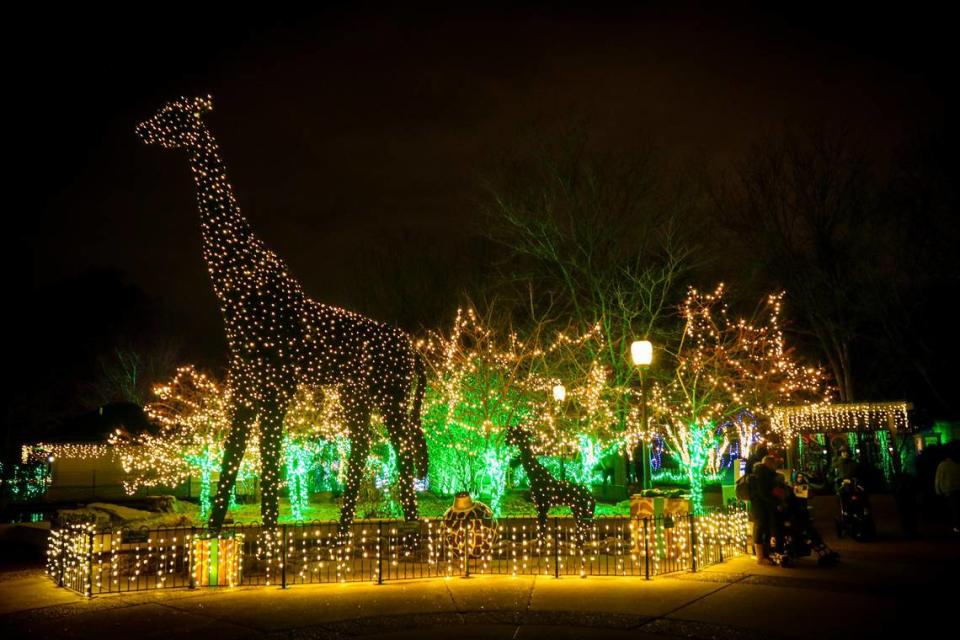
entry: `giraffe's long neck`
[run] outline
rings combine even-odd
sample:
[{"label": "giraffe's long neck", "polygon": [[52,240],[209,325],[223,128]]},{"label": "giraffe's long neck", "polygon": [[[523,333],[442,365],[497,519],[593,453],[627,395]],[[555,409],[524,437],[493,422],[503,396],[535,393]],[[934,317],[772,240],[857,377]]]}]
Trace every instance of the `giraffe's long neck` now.
[{"label": "giraffe's long neck", "polygon": [[230,292],[237,289],[241,279],[255,269],[262,246],[252,233],[249,224],[241,213],[232,188],[227,178],[225,165],[219,154],[219,149],[213,136],[205,130],[200,139],[190,152],[190,164],[195,183],[201,218],[203,252],[217,297],[225,302],[230,296]]},{"label": "giraffe's long neck", "polygon": [[544,480],[554,479],[548,471],[537,459],[533,453],[529,443],[524,443],[519,446],[521,463],[529,479]]}]

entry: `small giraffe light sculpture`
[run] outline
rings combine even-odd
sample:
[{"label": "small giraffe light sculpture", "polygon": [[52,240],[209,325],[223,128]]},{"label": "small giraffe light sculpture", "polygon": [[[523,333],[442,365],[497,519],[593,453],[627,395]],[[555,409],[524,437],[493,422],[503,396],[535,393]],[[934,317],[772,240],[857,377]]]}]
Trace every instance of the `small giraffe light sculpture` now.
[{"label": "small giraffe light sculpture", "polygon": [[537,511],[538,525],[538,539],[545,540],[547,531],[547,515],[550,507],[568,505],[571,509],[576,525],[576,544],[580,548],[588,538],[596,503],[589,491],[583,487],[570,482],[556,479],[549,472],[537,459],[531,448],[529,432],[521,427],[514,426],[507,429],[506,443],[518,448],[520,460],[529,480],[531,489],[531,499]]},{"label": "small giraffe light sculpture", "polygon": [[288,405],[300,385],[337,386],[352,444],[341,510],[340,533],[347,533],[354,516],[360,484],[370,445],[370,414],[379,413],[398,458],[399,498],[406,520],[419,517],[413,483],[414,471],[421,477],[427,473],[427,446],[419,421],[426,379],[421,361],[408,337],[399,330],[345,310],[321,304],[307,297],[282,260],[256,237],[240,211],[216,142],[202,119],[213,107],[209,98],[183,98],[166,104],[157,114],[136,127],[144,143],[188,151],[201,217],[203,255],[222,311],[230,354],[229,379],[234,404],[232,425],[223,456],[221,473],[209,520],[211,530],[221,529],[251,428],[258,423],[261,437],[261,518],[265,527],[272,528],[278,520],[279,469],[283,421]]}]

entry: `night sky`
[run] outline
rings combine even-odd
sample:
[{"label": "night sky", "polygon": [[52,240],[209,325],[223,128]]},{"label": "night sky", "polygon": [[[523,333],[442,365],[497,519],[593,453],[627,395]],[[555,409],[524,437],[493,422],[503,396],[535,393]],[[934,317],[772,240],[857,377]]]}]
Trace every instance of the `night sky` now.
[{"label": "night sky", "polygon": [[215,107],[207,122],[219,141],[242,208],[261,237],[287,261],[314,298],[360,308],[371,277],[370,254],[388,251],[402,257],[428,251],[454,259],[476,233],[479,177],[534,132],[557,131],[573,121],[585,123],[598,143],[615,149],[653,143],[672,155],[722,165],[762,134],[783,124],[830,122],[864,138],[879,161],[909,133],[939,127],[949,111],[948,19],[913,3],[911,16],[896,14],[871,2],[837,12],[836,3],[805,3],[777,16],[737,2],[727,12],[671,3],[594,11],[535,8],[479,12],[339,10],[310,14],[288,9],[282,17],[158,6],[151,15],[76,13],[25,17],[6,26],[15,32],[13,116],[7,129],[20,153],[10,189],[25,196],[8,258],[8,275],[28,263],[31,272],[11,282],[12,291],[36,302],[94,269],[114,269],[162,310],[192,358],[216,360],[223,350],[220,321],[201,257],[198,219],[186,156],[140,145],[132,127],[178,95],[213,94]]}]

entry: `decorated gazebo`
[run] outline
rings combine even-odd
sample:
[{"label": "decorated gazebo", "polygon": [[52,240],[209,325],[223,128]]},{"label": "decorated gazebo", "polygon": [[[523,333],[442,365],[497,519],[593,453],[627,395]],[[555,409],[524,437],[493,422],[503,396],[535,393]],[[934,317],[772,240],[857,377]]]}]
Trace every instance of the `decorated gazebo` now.
[{"label": "decorated gazebo", "polygon": [[845,447],[860,464],[877,469],[888,483],[900,465],[897,455],[907,441],[902,438],[910,432],[908,412],[914,407],[907,401],[844,403],[778,407],[771,414],[771,428],[780,435],[787,447],[788,463],[791,468],[825,475],[834,456]]}]

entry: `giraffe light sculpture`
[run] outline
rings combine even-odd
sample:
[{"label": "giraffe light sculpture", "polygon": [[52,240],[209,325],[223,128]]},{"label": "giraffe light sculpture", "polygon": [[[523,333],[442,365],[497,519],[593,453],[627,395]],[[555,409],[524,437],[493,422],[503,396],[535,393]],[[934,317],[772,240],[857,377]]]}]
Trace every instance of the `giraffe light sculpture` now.
[{"label": "giraffe light sculpture", "polygon": [[595,500],[586,488],[568,481],[555,479],[550,473],[537,459],[531,447],[531,435],[523,426],[510,426],[507,431],[507,443],[518,449],[520,461],[529,479],[531,491],[531,499],[537,511],[538,529],[538,539],[542,541],[547,537],[547,520],[549,509],[554,506],[569,506],[575,521],[576,547],[581,548],[588,538],[596,505]]},{"label": "giraffe light sculpture", "polygon": [[408,337],[402,331],[351,312],[317,302],[307,297],[282,260],[255,235],[239,208],[216,142],[202,118],[213,109],[211,97],[183,98],[164,105],[155,115],[135,128],[143,142],[186,151],[195,183],[201,222],[203,254],[222,313],[229,350],[228,378],[233,402],[231,427],[223,457],[220,477],[208,524],[215,531],[221,528],[251,428],[258,423],[261,437],[261,516],[264,526],[273,528],[279,517],[279,473],[283,420],[289,403],[300,385],[336,386],[344,410],[351,447],[340,518],[340,533],[346,533],[354,516],[361,478],[370,446],[372,412],[380,414],[398,458],[400,504],[408,521],[419,517],[413,483],[414,474],[423,477],[427,471],[427,446],[420,424],[420,412],[426,380],[422,362]]}]

